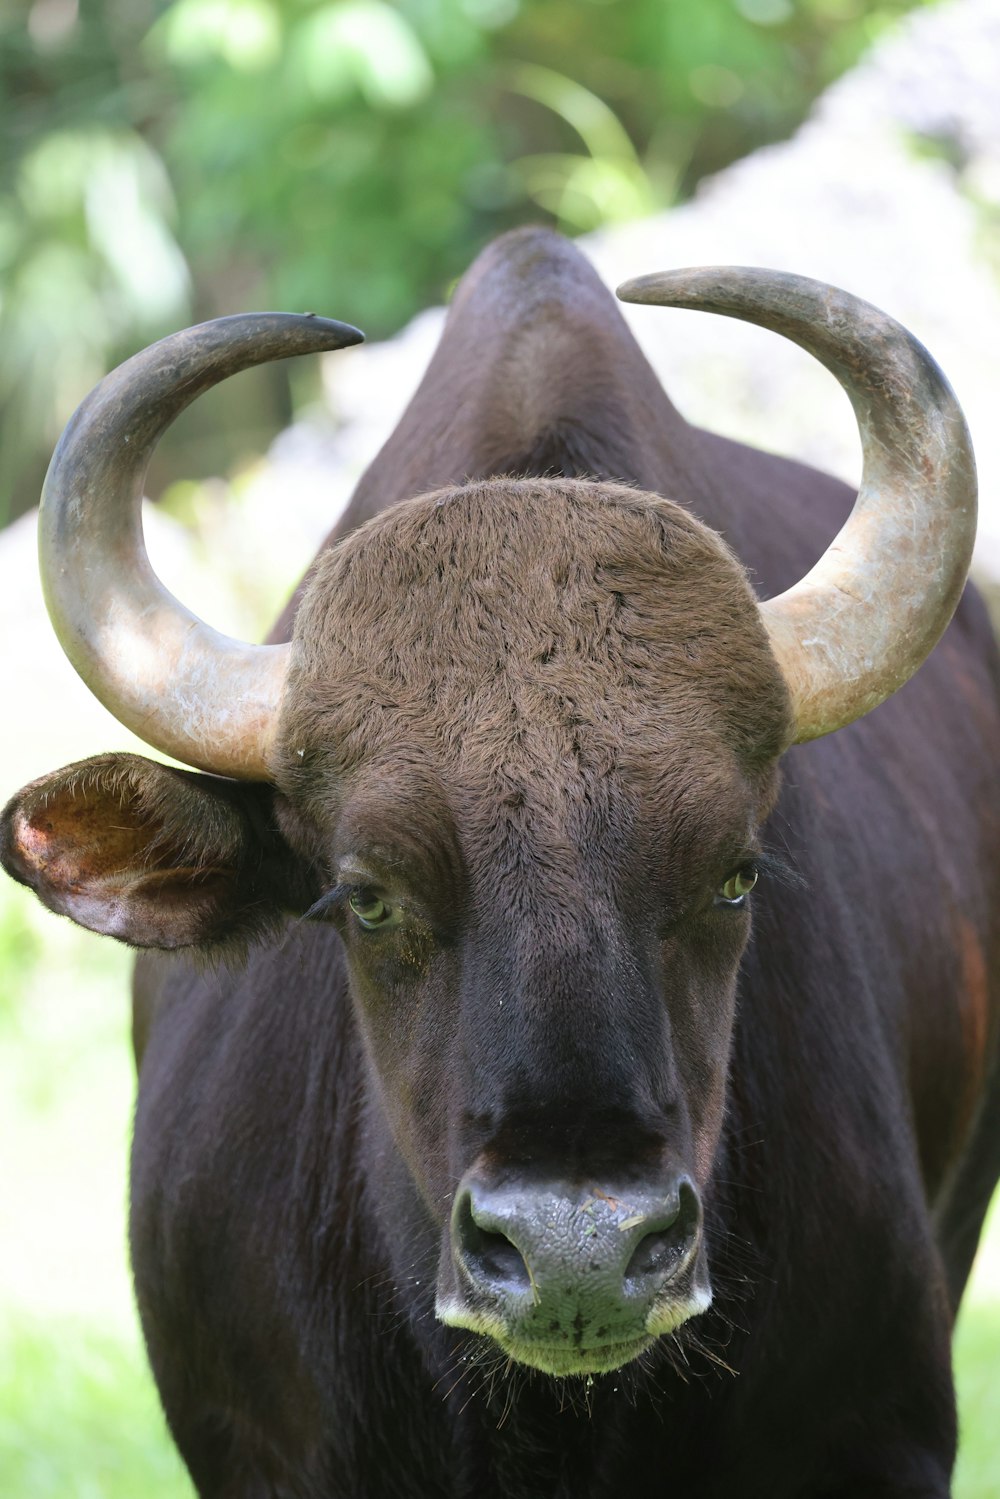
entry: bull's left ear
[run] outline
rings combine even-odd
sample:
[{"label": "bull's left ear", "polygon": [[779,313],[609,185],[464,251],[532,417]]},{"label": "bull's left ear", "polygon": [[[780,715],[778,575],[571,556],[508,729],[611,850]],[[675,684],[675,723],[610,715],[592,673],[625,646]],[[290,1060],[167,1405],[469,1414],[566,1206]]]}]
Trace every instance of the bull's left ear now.
[{"label": "bull's left ear", "polygon": [[295,889],[302,878],[297,863],[273,826],[273,791],[267,785],[237,782],[157,764],[137,755],[113,754],[78,762],[32,783],[11,800],[0,818],[0,861],[11,876],[33,890],[47,907],[90,929],[138,947],[174,948],[244,942],[274,929],[283,911],[308,904],[309,893]]}]

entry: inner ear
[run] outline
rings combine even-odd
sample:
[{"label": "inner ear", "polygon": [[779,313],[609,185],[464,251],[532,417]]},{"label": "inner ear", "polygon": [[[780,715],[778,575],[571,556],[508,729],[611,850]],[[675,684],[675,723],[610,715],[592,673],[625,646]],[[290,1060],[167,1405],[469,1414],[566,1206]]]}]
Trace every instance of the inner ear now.
[{"label": "inner ear", "polygon": [[310,899],[299,867],[274,826],[272,787],[260,784],[237,782],[159,764],[134,755],[115,754],[76,763],[31,784],[13,798],[0,818],[0,861],[10,874],[33,890],[47,907],[90,929],[139,947],[177,948],[246,940],[273,930],[286,910],[305,907]]}]

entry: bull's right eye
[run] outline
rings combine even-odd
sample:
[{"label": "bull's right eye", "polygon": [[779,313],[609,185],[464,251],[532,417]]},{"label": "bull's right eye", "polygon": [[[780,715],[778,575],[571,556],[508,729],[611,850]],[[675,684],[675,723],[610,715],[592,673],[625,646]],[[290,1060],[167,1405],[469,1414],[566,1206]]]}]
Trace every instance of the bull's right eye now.
[{"label": "bull's right eye", "polygon": [[354,892],[350,895],[348,903],[361,926],[367,930],[371,930],[395,924],[399,918],[399,910],[385,902],[370,890],[362,889]]}]

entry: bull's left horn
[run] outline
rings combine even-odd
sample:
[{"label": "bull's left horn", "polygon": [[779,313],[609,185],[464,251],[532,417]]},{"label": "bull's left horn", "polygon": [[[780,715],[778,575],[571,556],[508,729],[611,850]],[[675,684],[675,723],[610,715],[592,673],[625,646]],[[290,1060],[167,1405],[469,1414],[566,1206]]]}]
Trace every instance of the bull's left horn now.
[{"label": "bull's left horn", "polygon": [[706,310],[761,324],[800,344],[833,372],[852,402],[863,440],[863,475],[857,501],[843,528],[811,571],[792,588],[759,606],[769,637],[791,693],[795,718],[794,741],[801,742],[829,733],[868,712],[900,687],[929,654],[954,613],[968,571],[976,527],[976,473],[970,436],[955,396],[930,354],[902,326],[877,309],[847,293],[805,278],[767,270],[721,267],[655,274],[627,282],[617,292],[624,301]]},{"label": "bull's left horn", "polygon": [[223,775],[254,779],[269,779],[272,739],[288,669],[289,646],[251,646],[218,633],[185,608],[162,584],[148,563],[141,523],[141,500],[148,461],[159,437],[193,399],[232,373],[279,358],[340,348],[359,342],[363,335],[348,325],[311,316],[265,313],[226,317],[168,336],[118,367],[82,403],[60,439],[46,478],[39,523],[40,566],[47,607],[62,647],[85,683],[118,719],[150,745],[190,765]]}]

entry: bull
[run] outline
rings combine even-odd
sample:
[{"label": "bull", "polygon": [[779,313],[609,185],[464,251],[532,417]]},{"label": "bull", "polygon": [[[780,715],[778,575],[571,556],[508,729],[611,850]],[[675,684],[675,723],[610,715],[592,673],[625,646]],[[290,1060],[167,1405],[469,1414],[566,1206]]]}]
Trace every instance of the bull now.
[{"label": "bull", "polygon": [[855,406],[865,453],[859,497],[830,477],[691,428],[668,401],[609,296],[577,250],[545,231],[519,231],[487,249],[460,285],[427,377],[266,646],[219,637],[164,590],[146,562],[138,512],[146,463],[160,432],[198,392],[247,364],[357,341],[347,325],[271,314],[225,319],[168,338],[112,373],[76,414],[53,459],[40,523],[44,588],[61,643],[93,691],[150,744],[193,769],[108,754],[54,772],[17,794],[3,815],[3,863],[53,910],[141,949],[133,995],[139,1084],[132,1163],[131,1246],[141,1324],[168,1423],[202,1499],[406,1496],[946,1499],[956,1444],[949,1336],[1000,1160],[996,1000],[1000,704],[997,655],[981,603],[964,587],[975,522],[971,444],[953,394],[926,352],[894,321],[843,292],[776,272],[709,270],[645,277],[621,289],[625,300],[714,311],[763,324],[797,341],[834,371]]}]

